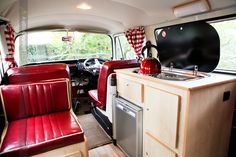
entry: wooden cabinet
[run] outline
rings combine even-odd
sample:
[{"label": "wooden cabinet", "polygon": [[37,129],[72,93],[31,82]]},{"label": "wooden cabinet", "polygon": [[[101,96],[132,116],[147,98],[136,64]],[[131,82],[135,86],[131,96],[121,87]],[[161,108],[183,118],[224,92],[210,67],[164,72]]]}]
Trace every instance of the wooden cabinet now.
[{"label": "wooden cabinet", "polygon": [[178,127],[179,118],[180,96],[176,95],[162,91],[158,89],[146,86],[144,91],[145,105],[144,117],[145,127],[145,131],[161,140],[162,142],[167,144],[174,148],[176,148],[177,143]]},{"label": "wooden cabinet", "polygon": [[145,150],[144,157],[177,157],[175,153],[169,149],[158,142],[159,141],[154,140],[156,139],[147,134],[144,134],[144,142]]},{"label": "wooden cabinet", "polygon": [[144,84],[140,83],[126,79],[122,78],[121,78],[117,80],[117,90],[119,94],[119,96],[120,96],[134,103],[135,104],[141,104],[143,101],[143,85]]},{"label": "wooden cabinet", "polygon": [[117,87],[118,95],[142,107],[143,107],[143,157],[216,157],[223,157],[227,156],[230,134],[234,104],[236,99],[236,77],[217,74],[211,74],[210,78],[205,78],[197,80],[187,81],[167,81],[147,76],[132,73],[132,69],[125,69],[121,70],[117,70]]}]

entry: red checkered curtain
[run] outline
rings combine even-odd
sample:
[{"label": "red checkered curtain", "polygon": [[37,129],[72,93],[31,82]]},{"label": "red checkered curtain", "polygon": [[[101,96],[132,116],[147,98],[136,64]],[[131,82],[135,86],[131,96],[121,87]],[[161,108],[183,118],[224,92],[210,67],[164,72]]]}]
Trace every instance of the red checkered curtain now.
[{"label": "red checkered curtain", "polygon": [[142,26],[138,27],[132,28],[126,31],[125,34],[125,35],[127,39],[129,44],[133,47],[137,57],[139,58],[141,54],[142,49],[145,36],[145,33],[144,28],[145,27]]},{"label": "red checkered curtain", "polygon": [[5,24],[7,25],[3,25],[0,27],[1,45],[0,50],[3,57],[4,69],[6,70],[10,68],[18,66],[17,65],[14,56],[15,49],[14,36],[14,30],[10,23]]}]

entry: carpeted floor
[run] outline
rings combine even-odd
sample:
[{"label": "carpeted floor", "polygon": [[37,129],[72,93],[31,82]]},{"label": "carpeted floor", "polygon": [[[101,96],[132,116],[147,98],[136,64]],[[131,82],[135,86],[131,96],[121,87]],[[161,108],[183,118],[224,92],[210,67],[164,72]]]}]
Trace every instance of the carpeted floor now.
[{"label": "carpeted floor", "polygon": [[89,149],[91,149],[107,144],[112,142],[111,138],[109,137],[99,125],[95,118],[94,118],[92,114],[83,114],[85,115],[80,115],[79,114],[78,119],[84,131],[86,138],[87,136],[88,141],[88,145]]}]

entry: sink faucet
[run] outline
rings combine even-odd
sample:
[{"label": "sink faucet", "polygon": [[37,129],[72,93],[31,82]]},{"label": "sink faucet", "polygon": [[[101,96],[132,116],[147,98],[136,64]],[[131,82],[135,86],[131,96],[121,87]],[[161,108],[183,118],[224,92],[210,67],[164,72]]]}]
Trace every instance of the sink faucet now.
[{"label": "sink faucet", "polygon": [[173,62],[170,62],[170,66],[169,71],[172,71],[173,69]]},{"label": "sink faucet", "polygon": [[196,76],[197,76],[198,71],[198,67],[199,66],[195,65],[193,71],[193,75]]}]

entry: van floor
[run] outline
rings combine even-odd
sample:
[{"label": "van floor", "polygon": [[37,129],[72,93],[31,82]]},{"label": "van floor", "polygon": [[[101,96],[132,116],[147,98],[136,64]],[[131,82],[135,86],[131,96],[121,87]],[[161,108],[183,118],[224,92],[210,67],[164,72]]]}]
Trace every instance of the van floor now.
[{"label": "van floor", "polygon": [[102,146],[107,144],[112,143],[112,139],[108,136],[97,121],[92,114],[86,114],[78,116],[78,120],[84,131],[84,133],[87,138],[88,142],[88,148],[89,150],[97,147]]},{"label": "van floor", "polygon": [[[87,97],[80,97],[80,104],[78,110],[75,112],[82,126],[85,130],[83,131],[88,131],[87,129],[100,129],[98,130],[94,131],[90,130],[89,131],[87,134],[87,136],[90,136],[91,133],[92,132],[93,132],[97,135],[101,134],[101,131],[104,132],[103,134],[105,134],[105,132],[102,128],[101,130],[98,126],[99,125],[94,117],[90,114],[88,114],[90,110],[89,98]],[[89,149],[89,157],[125,157],[126,155],[121,151],[119,147],[114,145],[112,142],[108,142],[109,144],[102,145],[95,148]],[[97,139],[98,140],[104,141],[99,138],[105,138],[102,136],[98,136]],[[94,138],[96,137],[94,136],[89,137],[87,137],[88,141],[89,143],[90,141],[88,140],[92,138],[91,137],[95,137]],[[93,138],[91,141],[92,143],[96,143]],[[81,119],[82,118],[84,122],[80,121]],[[94,123],[97,123],[97,125],[96,127]],[[92,127],[90,126],[91,124],[92,126]],[[104,135],[107,136],[109,135]],[[107,143],[106,141],[105,143]],[[76,157],[76,155],[74,156]]]},{"label": "van floor", "polygon": [[109,144],[102,146],[89,150],[89,157],[125,157],[125,154],[116,146],[112,144]]},{"label": "van floor", "polygon": [[[121,153],[121,151],[118,147],[113,145],[114,144],[108,144],[103,146],[102,146],[89,150],[89,157],[126,157],[122,151]],[[81,154],[79,153],[76,153],[66,156],[63,157],[81,157]]]}]

